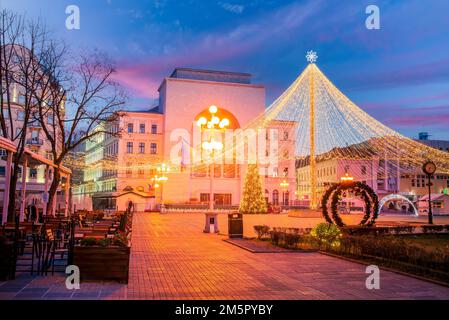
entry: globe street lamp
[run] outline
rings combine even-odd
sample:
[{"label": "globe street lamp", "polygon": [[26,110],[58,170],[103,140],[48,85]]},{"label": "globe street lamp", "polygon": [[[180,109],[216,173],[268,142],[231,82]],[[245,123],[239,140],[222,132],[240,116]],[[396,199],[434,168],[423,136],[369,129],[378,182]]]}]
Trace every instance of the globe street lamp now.
[{"label": "globe street lamp", "polygon": [[287,190],[288,192],[289,184],[286,180],[283,180],[280,184],[281,189],[282,187],[283,193],[283,204],[284,206],[288,206],[288,202],[286,205],[286,197],[285,195]]},{"label": "globe street lamp", "polygon": [[209,206],[209,210],[212,211],[214,210],[214,174],[214,165],[215,151],[221,151],[223,148],[223,143],[214,139],[215,134],[224,130],[228,127],[230,123],[229,119],[225,118],[221,119],[217,116],[218,109],[215,105],[211,105],[208,110],[210,115],[209,121],[204,115],[198,119],[197,124],[199,128],[203,131],[210,133],[209,137],[209,141],[204,141],[201,146],[204,150],[210,153],[211,157],[210,170],[209,169],[210,183]]},{"label": "globe street lamp", "polygon": [[161,204],[160,202],[161,208],[161,213],[162,211],[164,206],[163,201],[163,184],[168,181],[167,173],[170,172],[170,168],[164,163],[162,163],[157,169],[158,174],[154,176],[151,180],[153,181],[155,190],[156,189],[161,188]]},{"label": "globe street lamp", "polygon": [[346,172],[345,176],[341,177],[341,182],[343,183],[347,182],[351,182],[355,179],[347,173]]},{"label": "globe street lamp", "polygon": [[[354,178],[347,173],[343,176],[341,178],[341,183],[345,184],[350,183],[354,181]],[[350,212],[350,203],[349,192],[348,190],[348,195],[346,201],[346,208],[348,215]]]}]

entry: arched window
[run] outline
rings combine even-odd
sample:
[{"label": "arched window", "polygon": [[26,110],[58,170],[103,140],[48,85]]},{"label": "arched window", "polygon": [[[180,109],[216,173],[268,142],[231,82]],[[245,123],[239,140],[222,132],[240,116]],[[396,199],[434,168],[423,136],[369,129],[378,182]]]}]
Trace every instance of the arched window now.
[{"label": "arched window", "polygon": [[289,192],[287,191],[288,192],[284,192],[283,195],[283,205],[285,206],[289,206]]},{"label": "arched window", "polygon": [[[214,168],[214,177],[217,178],[223,177],[226,178],[234,178],[238,177],[239,170],[237,163],[232,163],[231,159],[226,159],[227,161],[224,165],[216,164]],[[229,119],[229,125],[225,128],[230,129],[237,129],[241,127],[236,117],[229,111],[225,109],[218,106],[218,111],[213,115],[221,119]],[[205,164],[201,163],[196,164],[193,168],[193,175],[196,177],[206,177],[209,173],[210,166]],[[197,121],[203,117],[208,120],[211,116],[211,114],[208,107],[202,111],[195,116],[194,119],[193,125],[197,127]],[[216,131],[214,136],[216,140],[224,142],[225,137],[224,132]],[[221,151],[223,154],[227,154],[226,145]],[[209,139],[209,133],[204,137],[203,135],[201,139]],[[200,155],[203,157],[203,154]]]},{"label": "arched window", "polygon": [[273,205],[279,205],[279,194],[278,190],[274,190],[272,196],[272,201]]}]

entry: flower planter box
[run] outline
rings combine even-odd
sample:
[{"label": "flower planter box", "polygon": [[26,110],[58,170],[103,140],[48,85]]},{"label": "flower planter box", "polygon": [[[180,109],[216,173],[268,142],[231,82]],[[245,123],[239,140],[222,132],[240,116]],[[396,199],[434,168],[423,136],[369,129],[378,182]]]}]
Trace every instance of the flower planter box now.
[{"label": "flower planter box", "polygon": [[90,247],[74,247],[73,264],[79,267],[81,280],[114,280],[123,283],[128,283],[130,248],[128,247],[123,247],[113,246],[107,247],[94,246]]}]

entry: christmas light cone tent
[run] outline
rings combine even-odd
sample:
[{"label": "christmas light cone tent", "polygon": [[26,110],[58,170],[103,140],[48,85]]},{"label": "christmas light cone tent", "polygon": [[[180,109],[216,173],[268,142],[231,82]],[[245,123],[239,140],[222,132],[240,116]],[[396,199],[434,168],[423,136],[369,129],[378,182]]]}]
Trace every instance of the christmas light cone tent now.
[{"label": "christmas light cone tent", "polygon": [[[291,129],[291,123],[295,123],[294,129],[295,153],[289,154],[287,160],[295,160],[298,166],[309,166],[310,170],[308,177],[310,189],[312,207],[317,207],[318,203],[316,192],[318,186],[316,164],[325,160],[338,159],[350,161],[355,160],[377,161],[381,175],[386,176],[401,174],[416,174],[424,162],[431,160],[436,164],[439,173],[449,174],[449,154],[427,146],[404,136],[384,125],[365,112],[355,104],[340,91],[335,86],[322,72],[315,63],[317,58],[314,52],[308,52],[307,58],[310,63],[292,84],[266,110],[242,129],[257,129],[269,128],[273,121],[278,121],[276,125],[285,121],[285,129]],[[357,172],[349,172],[357,180],[370,180],[374,185],[378,178],[377,174],[368,177]],[[223,145],[233,145],[235,149],[242,149],[241,143],[248,143],[244,141],[237,142],[234,136],[232,143],[223,139]],[[279,139],[278,153],[291,142]],[[192,166],[201,164],[203,160],[199,157],[193,157]],[[199,149],[199,145],[190,147],[192,153]]]},{"label": "christmas light cone tent", "polygon": [[[435,162],[438,168],[438,172],[449,173],[449,154],[435,149],[403,136],[376,120],[356,105],[334,86],[332,82],[324,75],[314,62],[317,61],[308,56],[309,64],[305,69],[283,94],[270,105],[265,112],[248,124],[245,129],[251,128],[255,129],[268,128],[273,120],[279,120],[296,123],[294,136],[296,152],[290,158],[294,157],[298,164],[310,165],[311,206],[316,208],[317,200],[314,195],[317,184],[317,175],[315,166],[317,162],[329,159],[360,160],[381,160],[388,161],[388,165],[382,168],[384,175],[395,175],[399,172],[403,174],[415,173],[427,159]],[[355,172],[351,173],[355,179],[368,179]],[[278,150],[282,150],[284,142],[280,138]],[[370,177],[373,181],[377,181],[377,177]]]}]

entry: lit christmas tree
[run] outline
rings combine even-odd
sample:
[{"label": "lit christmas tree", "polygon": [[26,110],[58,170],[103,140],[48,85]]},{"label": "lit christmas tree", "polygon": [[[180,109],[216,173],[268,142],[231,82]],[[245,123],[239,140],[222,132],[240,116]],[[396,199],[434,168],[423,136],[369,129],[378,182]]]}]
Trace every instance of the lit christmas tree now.
[{"label": "lit christmas tree", "polygon": [[249,164],[247,172],[245,179],[242,199],[240,203],[240,212],[244,214],[252,214],[267,213],[267,207],[265,199],[263,193],[262,185],[258,170],[258,166],[254,164]]}]

